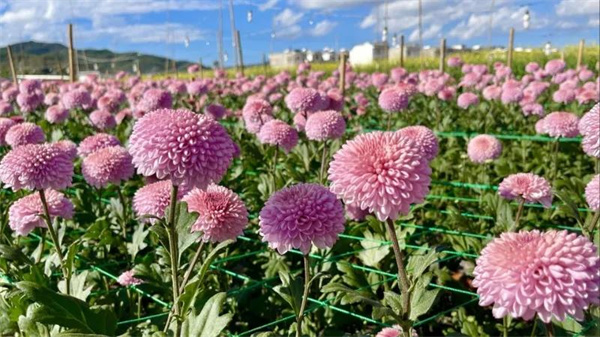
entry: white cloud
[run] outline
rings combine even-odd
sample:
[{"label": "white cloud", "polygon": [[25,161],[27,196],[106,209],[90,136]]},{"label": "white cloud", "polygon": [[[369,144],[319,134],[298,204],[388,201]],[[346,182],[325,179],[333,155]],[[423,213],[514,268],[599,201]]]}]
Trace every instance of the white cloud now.
[{"label": "white cloud", "polygon": [[259,10],[261,11],[265,11],[271,9],[277,5],[278,1],[279,0],[268,0],[263,3],[264,4],[258,5]]},{"label": "white cloud", "polygon": [[562,0],[556,7],[556,14],[560,16],[568,16],[587,15],[596,16],[596,19],[600,13],[600,5],[598,0]]},{"label": "white cloud", "polygon": [[304,13],[300,12],[293,12],[290,8],[286,8],[281,12],[274,17],[273,21],[275,36],[277,38],[296,38],[300,36],[302,32],[302,28],[299,24],[300,20],[304,17]]},{"label": "white cloud", "polygon": [[324,36],[326,35],[333,29],[338,25],[336,24],[338,23],[327,20],[323,20],[315,25],[315,27],[311,30],[310,34],[314,36]]},{"label": "white cloud", "polygon": [[333,9],[353,7],[353,6],[369,4],[375,4],[381,1],[375,0],[294,0],[293,3],[298,6],[308,9]]},{"label": "white cloud", "polygon": [[591,18],[588,22],[588,26],[596,28],[596,27],[600,26],[600,18],[595,18],[597,19]]},{"label": "white cloud", "polygon": [[[434,24],[430,26],[425,30],[424,30],[422,36],[423,40],[433,38],[438,36],[442,29],[442,25],[438,25]],[[418,29],[416,29],[410,34],[409,39],[410,42],[415,42],[419,41],[419,38]]]}]

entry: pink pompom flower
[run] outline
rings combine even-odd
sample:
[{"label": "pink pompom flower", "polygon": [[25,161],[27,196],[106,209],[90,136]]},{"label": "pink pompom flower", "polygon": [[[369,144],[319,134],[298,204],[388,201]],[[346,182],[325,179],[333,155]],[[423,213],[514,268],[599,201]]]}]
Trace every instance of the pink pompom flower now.
[{"label": "pink pompom flower", "polygon": [[17,123],[11,119],[7,118],[4,118],[0,117],[0,146],[4,146],[9,144],[7,144],[5,138],[7,131]]},{"label": "pink pompom flower", "polygon": [[[402,328],[398,325],[393,325],[395,326],[383,328],[375,337],[403,337],[405,336]],[[416,330],[412,329],[411,330],[411,337],[418,337]]]},{"label": "pink pompom flower", "polygon": [[[143,219],[144,222],[155,223],[157,220],[152,217],[163,218],[166,210],[170,205],[171,198],[172,182],[169,180],[164,180],[149,184],[139,189],[135,194],[133,200],[133,209],[138,217],[150,216],[151,218]],[[178,190],[177,200],[180,200],[189,190],[185,186],[181,186]]]},{"label": "pink pompom flower", "polygon": [[437,138],[432,130],[424,126],[416,125],[418,126],[409,126],[403,128],[397,131],[403,136],[413,140],[420,149],[422,153],[428,161],[432,161],[438,154],[439,150],[439,143]]},{"label": "pink pompom flower", "polygon": [[125,287],[130,286],[135,286],[139,285],[143,283],[143,280],[139,279],[134,276],[134,271],[132,270],[131,270],[123,272],[118,278],[117,281],[120,285]]},{"label": "pink pompom flower", "polygon": [[547,180],[542,177],[529,173],[518,173],[507,176],[499,185],[498,192],[500,196],[508,200],[516,200],[520,202],[523,201],[529,203],[541,203],[545,208],[550,208],[552,204],[552,200],[553,196],[551,187]]},{"label": "pink pompom flower", "polygon": [[493,305],[493,314],[497,319],[508,315],[514,318],[532,319],[537,315],[543,322],[548,323],[554,318],[563,322],[569,315],[578,320],[584,320],[584,311],[592,304],[599,304],[600,261],[593,243],[583,236],[568,232],[551,230],[547,232],[527,231],[503,233],[500,237],[493,240],[484,248],[476,262],[473,284],[480,296],[479,305],[484,306]]},{"label": "pink pompom flower", "polygon": [[147,113],[160,109],[170,109],[172,106],[172,98],[171,94],[167,91],[159,89],[149,89],[144,93],[142,98],[136,107],[137,110],[143,111]]},{"label": "pink pompom flower", "polygon": [[219,120],[223,118],[227,113],[227,109],[221,105],[219,104],[209,104],[204,110],[205,115],[206,115],[216,120]]},{"label": "pink pompom flower", "polygon": [[457,104],[460,108],[465,109],[470,108],[468,107],[476,105],[479,103],[479,99],[477,95],[473,93],[469,92],[465,92],[460,95],[459,96],[457,100]]},{"label": "pink pompom flower", "polygon": [[59,105],[55,105],[48,107],[48,108],[45,113],[45,118],[49,123],[54,124],[59,124],[64,122],[69,116],[69,110],[66,109]]},{"label": "pink pompom flower", "polygon": [[244,229],[248,223],[248,212],[243,202],[238,195],[229,189],[211,183],[204,191],[197,188],[192,189],[182,200],[187,203],[189,212],[195,212],[199,214],[198,218],[191,228],[191,232],[202,232],[201,239],[206,242],[222,242],[228,240],[235,240],[237,236],[242,235]]},{"label": "pink pompom flower", "polygon": [[551,75],[555,75],[561,72],[565,69],[566,65],[567,64],[563,61],[559,59],[554,59],[556,60],[551,60],[547,62],[544,69],[547,73]]},{"label": "pink pompom flower", "polygon": [[85,157],[89,155],[95,151],[103,148],[115,146],[120,146],[121,144],[117,137],[109,134],[103,133],[98,133],[92,136],[89,136],[82,140],[77,150],[79,157]]},{"label": "pink pompom flower", "polygon": [[338,234],[343,232],[345,220],[343,207],[340,201],[336,199],[335,195],[322,185],[314,184],[298,184],[275,192],[268,200],[260,212],[259,219],[260,233],[264,242],[268,242],[270,247],[276,249],[279,253],[283,254],[293,248],[298,249],[304,254],[308,254],[313,244],[321,249],[331,248],[338,238]]},{"label": "pink pompom flower", "polygon": [[[26,236],[37,227],[48,228],[43,216],[44,212],[44,207],[39,193],[35,193],[24,197],[14,202],[9,209],[9,225],[16,234],[22,236]],[[51,221],[56,217],[67,219],[71,219],[73,215],[73,211],[74,207],[70,200],[61,193],[51,189],[45,190],[45,196]]]},{"label": "pink pompom flower", "polygon": [[61,98],[61,102],[63,107],[69,110],[76,109],[90,109],[92,106],[92,99],[90,93],[84,89],[76,89],[65,93]]},{"label": "pink pompom flower", "polygon": [[122,181],[126,181],[132,177],[134,173],[134,168],[132,162],[132,158],[125,148],[117,146],[100,149],[92,153],[83,159],[82,164],[82,173],[86,182],[92,186],[99,188],[105,187],[110,183],[117,185]]},{"label": "pink pompom flower", "polygon": [[133,162],[139,174],[146,176],[156,175],[158,179],[169,179],[176,185],[187,184],[191,187],[205,188],[212,182],[219,182],[232,162],[236,149],[232,140],[227,133],[224,127],[211,118],[185,110],[160,109],[150,113],[139,119],[135,124],[129,140],[129,151],[133,157]]},{"label": "pink pompom flower", "polygon": [[307,138],[312,140],[323,141],[330,139],[336,139],[342,137],[346,130],[346,123],[342,115],[338,112],[334,110],[327,110],[325,111],[320,111],[310,115],[307,120],[305,126],[305,130]]},{"label": "pink pompom flower", "polygon": [[9,145],[14,148],[22,145],[43,143],[45,140],[45,136],[42,128],[37,125],[33,123],[26,122],[24,123],[16,124],[8,130],[5,136],[5,142]]},{"label": "pink pompom flower", "polygon": [[92,125],[96,128],[100,130],[108,130],[112,129],[116,127],[116,121],[113,115],[109,111],[103,110],[94,110],[89,116],[90,121]]},{"label": "pink pompom flower", "polygon": [[287,154],[298,144],[298,134],[295,129],[286,123],[280,120],[274,119],[263,125],[258,134],[258,138],[261,143],[281,147]]},{"label": "pink pompom flower", "polygon": [[585,199],[588,204],[589,208],[593,211],[600,211],[600,174],[596,174],[593,178],[586,186],[585,191]]},{"label": "pink pompom flower", "polygon": [[390,87],[383,90],[380,94],[378,99],[378,103],[381,108],[385,111],[391,113],[395,112],[399,112],[407,108],[409,103],[410,94],[404,90],[398,87]]},{"label": "pink pompom flower", "polygon": [[501,155],[502,151],[502,145],[500,141],[494,137],[489,135],[482,134],[477,136],[470,140],[468,145],[467,152],[469,157],[472,162],[477,163],[484,163],[496,159]]},{"label": "pink pompom flower", "polygon": [[261,99],[253,99],[248,101],[247,101],[242,111],[242,115],[246,128],[249,132],[254,134],[258,133],[264,124],[272,120],[273,120],[272,110],[273,110],[269,102]]},{"label": "pink pompom flower", "polygon": [[543,121],[540,126],[541,132],[549,135],[549,136],[554,138],[563,137],[570,138],[575,137],[579,135],[579,130],[578,125],[579,121],[577,115],[567,112],[552,112],[542,119]]},{"label": "pink pompom flower", "polygon": [[356,206],[375,214],[380,221],[390,219],[395,220],[399,214],[408,214],[411,204],[422,203],[429,190],[431,170],[426,155],[416,142],[398,132],[373,132],[360,135],[348,142],[334,155],[328,171],[331,184],[331,191],[343,200],[346,205]]},{"label": "pink pompom flower", "polygon": [[316,89],[310,88],[294,88],[285,98],[285,102],[288,108],[293,112],[314,112],[326,109],[329,102],[325,98],[326,96],[321,95]]}]

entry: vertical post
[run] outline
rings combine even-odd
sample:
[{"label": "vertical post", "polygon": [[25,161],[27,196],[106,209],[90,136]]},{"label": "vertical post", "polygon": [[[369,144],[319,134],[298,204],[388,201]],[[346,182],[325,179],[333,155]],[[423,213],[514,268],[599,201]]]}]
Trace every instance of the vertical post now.
[{"label": "vertical post", "polygon": [[340,92],[343,100],[345,96],[345,86],[346,66],[346,56],[345,52],[342,52],[340,56],[340,68],[341,66],[340,73],[340,82],[339,86]]},{"label": "vertical post", "polygon": [[564,61],[565,61],[565,49],[563,49],[565,48],[561,49],[561,60]]},{"label": "vertical post", "polygon": [[12,49],[10,45],[8,45],[7,48],[7,54],[12,77],[13,78],[13,82],[15,86],[18,86],[18,81],[16,69],[14,63],[12,51]]},{"label": "vertical post", "polygon": [[243,77],[244,75],[244,66],[242,48],[241,39],[239,30],[237,30],[236,33],[236,37],[237,55],[237,59],[239,62],[240,71]]},{"label": "vertical post", "polygon": [[511,28],[509,32],[508,55],[507,53],[507,66],[512,69],[513,54],[514,40],[514,28]]},{"label": "vertical post", "polygon": [[266,54],[263,53],[263,61],[262,59],[263,67],[263,72],[266,77],[267,73],[267,59]]},{"label": "vertical post", "polygon": [[446,39],[444,38],[442,38],[440,42],[440,60],[439,69],[442,73],[443,72],[445,71],[445,67],[446,47]]},{"label": "vertical post", "polygon": [[404,35],[401,35],[400,38],[400,67],[404,67],[404,58],[405,50]]},{"label": "vertical post", "polygon": [[581,39],[579,43],[578,55],[577,60],[577,69],[580,69],[582,65],[583,60],[583,56],[585,41],[584,39]]},{"label": "vertical post", "polygon": [[202,58],[199,59],[199,63],[200,69],[199,67],[200,75],[201,80],[203,77],[203,65]]},{"label": "vertical post", "polygon": [[73,26],[72,24],[68,24],[68,39],[69,45],[68,50],[69,66],[69,70],[70,82],[73,83],[77,80],[76,74],[76,70],[74,57],[75,57],[73,42]]},{"label": "vertical post", "polygon": [[167,75],[168,77],[169,71],[169,60],[166,56],[165,59],[165,75]]}]

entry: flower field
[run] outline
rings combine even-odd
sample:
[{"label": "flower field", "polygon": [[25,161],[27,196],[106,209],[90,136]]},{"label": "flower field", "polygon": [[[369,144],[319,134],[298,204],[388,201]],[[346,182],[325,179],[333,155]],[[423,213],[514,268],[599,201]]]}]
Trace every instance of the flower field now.
[{"label": "flower field", "polygon": [[517,61],[513,70],[503,63],[470,63],[457,56],[448,59],[445,71],[392,67],[384,72],[354,69],[350,64],[330,71],[312,70],[310,63],[279,73],[228,76],[222,69],[201,78],[198,66],[191,66],[185,79],[139,77],[123,73],[105,78],[90,76],[75,83],[0,80],[0,334],[14,336],[366,336],[595,336],[600,334],[600,269],[598,224],[600,215],[600,87],[597,55],[586,55],[587,66],[577,68],[557,58],[543,63]]}]

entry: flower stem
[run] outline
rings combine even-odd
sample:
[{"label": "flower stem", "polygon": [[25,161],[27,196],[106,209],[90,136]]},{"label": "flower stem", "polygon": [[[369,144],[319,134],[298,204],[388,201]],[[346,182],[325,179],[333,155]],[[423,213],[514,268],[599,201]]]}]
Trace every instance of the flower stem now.
[{"label": "flower stem", "polygon": [[190,278],[194,268],[198,262],[205,243],[204,241],[201,241],[192,260],[191,261],[189,266],[180,285],[179,291],[180,295],[184,290]]},{"label": "flower stem", "polygon": [[545,324],[546,328],[547,336],[549,337],[553,337],[555,336],[554,327],[552,322],[550,322]]},{"label": "flower stem", "polygon": [[[169,219],[167,231],[169,242],[172,286],[173,302],[173,313],[175,316],[175,337],[179,337],[181,333],[179,319],[180,314],[178,301],[179,297],[178,268],[178,258],[177,245],[178,241],[175,221],[177,208],[177,202],[178,186],[174,185],[173,184],[171,192],[171,199]],[[168,322],[165,328],[168,329]]]},{"label": "flower stem", "polygon": [[68,296],[70,293],[70,280],[71,276],[69,271],[65,264],[64,257],[58,236],[52,225],[49,209],[44,190],[39,190],[40,197],[43,207],[44,211],[45,219],[51,238],[53,242],[59,258],[62,269],[64,274],[66,286],[66,292]]},{"label": "flower stem", "polygon": [[538,320],[536,319],[538,318],[534,319],[534,323],[531,334],[531,337],[534,337],[537,329]]},{"label": "flower stem", "polygon": [[300,310],[297,317],[296,337],[300,337],[302,334],[302,323],[304,316],[304,312],[306,308],[309,293],[310,275],[309,262],[309,257],[308,253],[303,255],[304,269],[304,290]]},{"label": "flower stem", "polygon": [[126,225],[128,221],[128,214],[125,199],[120,188],[118,186],[117,191],[118,197],[123,209],[123,218],[121,222],[121,226],[123,238],[126,240],[127,238]]},{"label": "flower stem", "polygon": [[392,115],[392,113],[388,113],[387,126],[387,131],[390,131],[391,127]]},{"label": "flower stem", "polygon": [[552,173],[550,177],[550,182],[553,184],[557,174],[558,169],[557,165],[558,161],[559,143],[559,141],[557,137],[553,145],[554,146],[553,153],[553,160]]},{"label": "flower stem", "polygon": [[400,285],[401,291],[403,293],[402,302],[402,312],[405,318],[408,318],[410,315],[410,299],[409,288],[410,288],[407,274],[404,265],[404,257],[403,253],[400,248],[397,237],[393,220],[389,219],[386,221],[387,227],[393,246],[394,253],[398,270],[398,281]]},{"label": "flower stem", "polygon": [[525,200],[523,198],[519,203],[518,209],[517,212],[513,226],[511,231],[515,231],[518,230],[520,221],[524,207]]},{"label": "flower stem", "polygon": [[272,169],[273,178],[275,179],[276,172],[278,159],[279,149],[279,148],[277,145],[275,148],[275,152],[274,157]]},{"label": "flower stem", "polygon": [[593,237],[594,231],[600,220],[600,210],[596,212],[591,221],[588,229],[587,230],[588,234],[589,232],[590,237]]},{"label": "flower stem", "polygon": [[36,264],[40,263],[42,259],[44,250],[45,248],[45,240],[46,242],[45,233],[43,229],[44,228],[40,228],[40,238],[41,236],[40,249],[39,254],[36,256],[35,261]]},{"label": "flower stem", "polygon": [[321,164],[320,170],[319,173],[319,183],[323,183],[323,181],[325,169],[327,159],[328,151],[327,142],[325,142],[324,145],[322,153]]},{"label": "flower stem", "polygon": [[504,337],[508,337],[508,318],[509,317],[505,316],[503,318],[503,335]]}]

